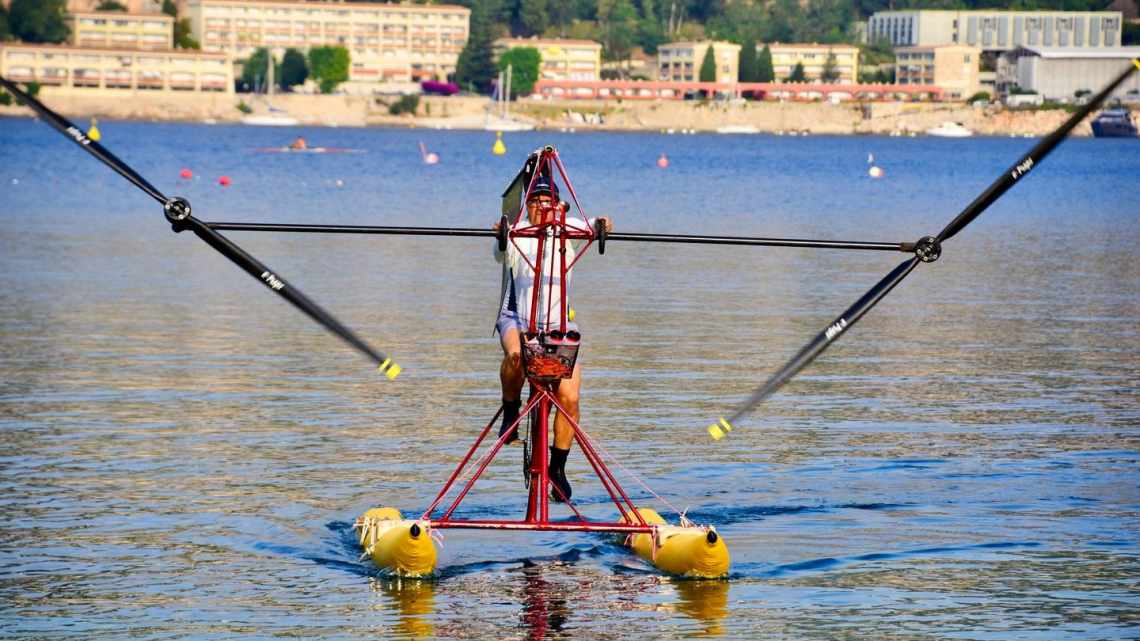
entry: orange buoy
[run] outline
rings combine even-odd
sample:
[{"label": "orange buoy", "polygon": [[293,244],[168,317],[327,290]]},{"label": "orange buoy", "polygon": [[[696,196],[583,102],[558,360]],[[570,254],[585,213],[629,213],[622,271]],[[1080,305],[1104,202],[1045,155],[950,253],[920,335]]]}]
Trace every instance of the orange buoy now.
[{"label": "orange buoy", "polygon": [[229,176],[223,175],[218,180],[219,185],[225,187],[230,185],[232,181]]},{"label": "orange buoy", "polygon": [[669,167],[669,161],[665,153],[661,153],[660,157],[657,159],[656,163],[657,167],[662,168],[660,169],[665,169]]},{"label": "orange buoy", "polygon": [[193,174],[191,170],[187,168],[182,168],[179,174],[180,178],[184,180],[188,180],[192,178]]}]

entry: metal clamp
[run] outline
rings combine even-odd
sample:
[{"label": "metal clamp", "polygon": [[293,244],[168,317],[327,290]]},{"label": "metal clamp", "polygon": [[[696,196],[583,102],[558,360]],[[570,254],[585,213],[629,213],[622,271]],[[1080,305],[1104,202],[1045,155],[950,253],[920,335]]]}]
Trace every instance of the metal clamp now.
[{"label": "metal clamp", "polygon": [[914,251],[917,257],[923,262],[930,263],[938,260],[941,255],[941,245],[937,238],[930,236],[926,236],[919,239],[915,244]]}]

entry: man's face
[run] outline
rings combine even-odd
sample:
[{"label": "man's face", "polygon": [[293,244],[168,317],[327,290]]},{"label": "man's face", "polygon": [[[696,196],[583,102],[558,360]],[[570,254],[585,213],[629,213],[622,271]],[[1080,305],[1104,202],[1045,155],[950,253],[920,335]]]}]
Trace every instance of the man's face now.
[{"label": "man's face", "polygon": [[543,194],[530,197],[527,203],[528,219],[532,225],[540,224],[549,220],[553,216],[555,200],[551,196]]}]

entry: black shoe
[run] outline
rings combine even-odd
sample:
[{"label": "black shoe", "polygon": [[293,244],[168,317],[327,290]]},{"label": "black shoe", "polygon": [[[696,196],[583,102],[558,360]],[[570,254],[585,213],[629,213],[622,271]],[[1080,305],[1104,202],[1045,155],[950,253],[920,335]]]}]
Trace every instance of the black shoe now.
[{"label": "black shoe", "polygon": [[572,494],[572,489],[570,483],[566,477],[564,468],[569,451],[551,447],[550,450],[550,462],[548,468],[548,474],[552,485],[551,494],[551,498],[557,502],[568,502]]},{"label": "black shoe", "polygon": [[[503,400],[503,419],[499,431],[500,438],[518,418],[521,407],[521,400],[509,401]],[[518,429],[514,429],[504,444],[509,444],[518,439]]]}]

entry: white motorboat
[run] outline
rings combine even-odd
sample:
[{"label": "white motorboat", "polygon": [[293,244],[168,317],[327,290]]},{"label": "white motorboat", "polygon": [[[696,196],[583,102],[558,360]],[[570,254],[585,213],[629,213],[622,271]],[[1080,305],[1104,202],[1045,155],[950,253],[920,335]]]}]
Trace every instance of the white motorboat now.
[{"label": "white motorboat", "polygon": [[926,134],[931,136],[955,138],[970,137],[974,133],[960,123],[947,121],[936,127],[927,130]]}]

